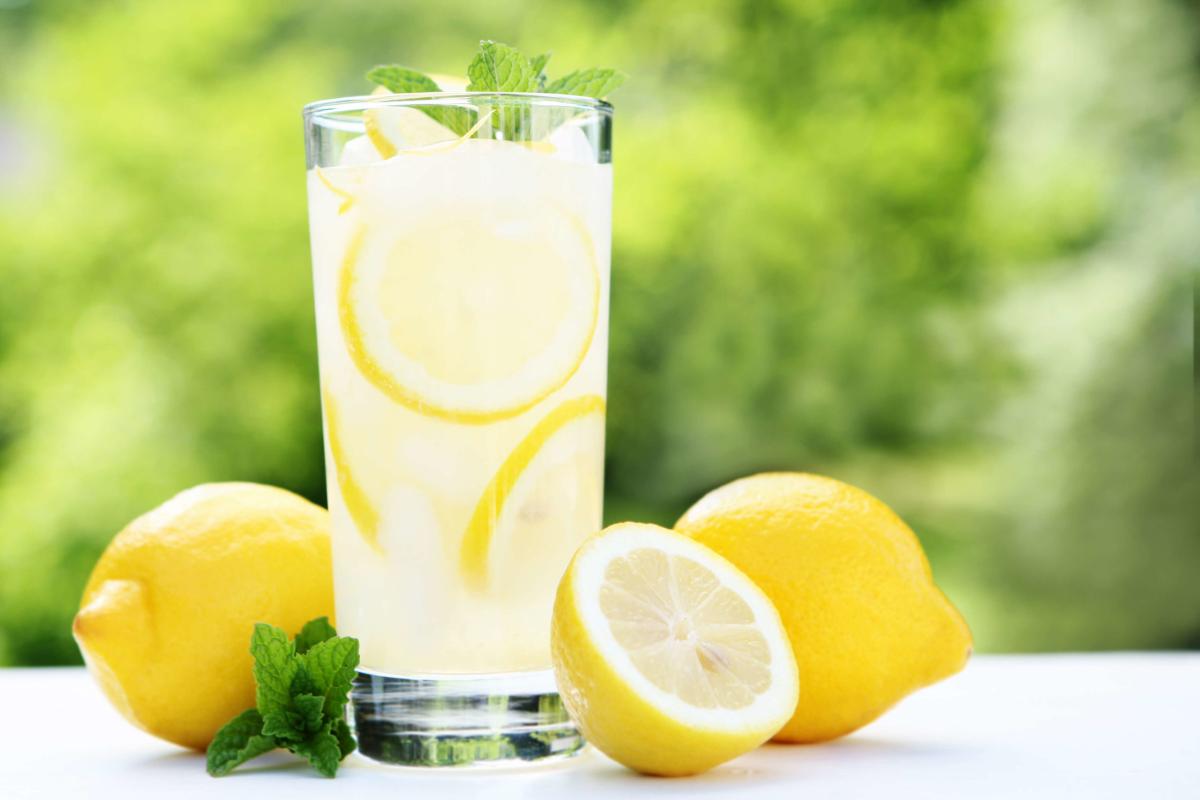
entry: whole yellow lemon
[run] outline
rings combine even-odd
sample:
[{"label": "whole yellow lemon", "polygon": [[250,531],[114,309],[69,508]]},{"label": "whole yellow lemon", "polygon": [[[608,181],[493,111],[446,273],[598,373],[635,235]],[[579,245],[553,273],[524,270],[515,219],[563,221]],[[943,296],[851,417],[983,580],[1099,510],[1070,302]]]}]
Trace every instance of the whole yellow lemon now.
[{"label": "whole yellow lemon", "polygon": [[819,742],[846,735],[875,719],[907,694],[960,671],[971,653],[972,638],[964,620],[933,582],[929,564],[914,533],[891,509],[868,493],[834,479],[803,473],[765,473],[738,480],[708,493],[682,516],[675,529],[710,547],[740,568],[772,599],[784,623],[799,667],[802,689],[794,714],[774,738],[781,742]]},{"label": "whole yellow lemon", "polygon": [[90,671],[114,706],[128,719],[151,734],[188,748],[205,749],[220,726],[256,702],[248,647],[254,623],[267,622],[294,633],[311,618],[333,615],[328,511],[282,489],[250,483],[218,483],[198,486],[183,492],[134,521],[114,538],[93,570],[72,629]]}]

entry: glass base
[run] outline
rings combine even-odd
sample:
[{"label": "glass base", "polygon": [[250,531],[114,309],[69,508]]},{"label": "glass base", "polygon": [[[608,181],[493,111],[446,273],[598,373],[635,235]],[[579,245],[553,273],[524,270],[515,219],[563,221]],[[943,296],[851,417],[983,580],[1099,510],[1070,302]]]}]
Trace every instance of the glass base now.
[{"label": "glass base", "polygon": [[556,690],[552,671],[483,675],[396,676],[360,670],[352,687],[350,715],[360,754],[383,764],[411,766],[462,766],[529,762],[575,755],[586,743],[568,717]]}]

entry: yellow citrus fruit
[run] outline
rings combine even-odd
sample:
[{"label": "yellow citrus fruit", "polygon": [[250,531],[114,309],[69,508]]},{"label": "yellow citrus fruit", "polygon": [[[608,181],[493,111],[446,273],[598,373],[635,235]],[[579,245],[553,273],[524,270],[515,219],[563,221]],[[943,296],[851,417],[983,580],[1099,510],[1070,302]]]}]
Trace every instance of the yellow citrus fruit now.
[{"label": "yellow citrus fruit", "polygon": [[773,601],[786,625],[805,687],[792,717],[774,738],[791,742],[819,742],[845,735],[868,723],[911,692],[960,671],[970,654],[973,640],[964,620],[933,582],[929,564],[913,531],[887,506],[864,491],[831,478],[799,473],[768,473],[737,480],[706,495],[682,516],[675,529],[714,549],[742,569]]},{"label": "yellow citrus fruit", "polygon": [[601,483],[593,478],[602,474],[605,400],[597,395],[584,395],[565,400],[542,418],[509,454],[485,488],[468,523],[461,548],[460,561],[463,578],[477,590],[498,585],[505,593],[527,589],[546,597],[553,589],[559,575],[545,576],[544,563],[566,563],[582,537],[597,530],[601,524]]},{"label": "yellow citrus fruit", "polygon": [[557,683],[565,705],[589,742],[618,762],[643,773],[668,776],[696,774],[753,749],[773,735],[792,713],[799,689],[797,670],[780,617],[766,595],[732,564],[709,549],[671,531],[649,524],[621,523],[587,540],[575,554],[559,586],[553,615],[551,645]]},{"label": "yellow citrus fruit", "polygon": [[333,615],[328,512],[283,489],[248,483],[223,483],[194,486],[132,522],[114,538],[97,563],[86,587],[72,630],[91,673],[115,707],[132,722],[153,735],[186,747],[204,749],[221,725],[256,703],[248,644],[255,622],[272,623],[294,635],[311,618]]},{"label": "yellow citrus fruit", "polygon": [[601,288],[594,244],[582,223],[570,213],[548,205],[535,208],[478,208],[465,199],[458,207],[429,210],[424,218],[398,228],[394,224],[362,225],[352,234],[339,274],[338,315],[348,353],[361,374],[393,400],[420,413],[459,423],[480,424],[513,417],[527,410],[565,384],[581,365],[597,326]]}]

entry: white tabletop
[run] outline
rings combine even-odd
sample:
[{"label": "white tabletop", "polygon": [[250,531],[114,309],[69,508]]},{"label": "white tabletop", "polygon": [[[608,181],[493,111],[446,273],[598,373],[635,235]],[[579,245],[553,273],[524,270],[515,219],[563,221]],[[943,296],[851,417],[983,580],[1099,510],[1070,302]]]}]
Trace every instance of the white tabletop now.
[{"label": "white tabletop", "polygon": [[877,722],[839,742],[818,746],[767,746],[699,777],[687,779],[649,779],[632,774],[593,751],[553,766],[499,770],[435,771],[376,767],[351,755],[333,782],[319,777],[287,754],[266,756],[219,780],[205,775],[203,757],[165,744],[131,727],[111,708],[82,669],[0,669],[0,799],[69,798],[80,800],[147,798],[366,798],[568,798],[709,797],[814,799],[886,797],[890,800],[909,798],[1200,798],[1200,653],[976,657],[962,675],[910,697]]}]

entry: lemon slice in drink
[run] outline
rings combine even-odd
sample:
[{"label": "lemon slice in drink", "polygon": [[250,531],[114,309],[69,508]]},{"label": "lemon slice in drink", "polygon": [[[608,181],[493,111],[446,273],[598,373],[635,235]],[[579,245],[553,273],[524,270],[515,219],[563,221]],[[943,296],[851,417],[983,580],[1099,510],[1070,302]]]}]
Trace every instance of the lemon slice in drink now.
[{"label": "lemon slice in drink", "polygon": [[580,219],[547,202],[532,207],[476,206],[466,199],[459,205],[426,211],[422,219],[391,226],[382,221],[358,229],[352,236],[339,275],[338,303],[341,328],[349,354],[362,375],[393,400],[421,413],[459,423],[487,423],[518,415],[566,383],[578,369],[591,342],[597,323],[601,287],[593,243]]},{"label": "lemon slice in drink", "polygon": [[341,414],[331,392],[326,389],[323,393],[326,437],[342,502],[363,539],[377,552],[383,552],[379,541],[379,513],[367,493],[354,475],[343,439]]},{"label": "lemon slice in drink", "polygon": [[645,774],[684,775],[700,772],[754,748],[772,736],[793,713],[800,688],[796,665],[780,616],[765,594],[731,563],[697,542],[654,525],[622,522],[587,540],[575,555],[559,585],[553,617],[551,646],[559,690],[571,715],[590,742],[617,761]]},{"label": "lemon slice in drink", "polygon": [[[385,159],[391,158],[404,150],[458,140],[460,136],[416,107],[402,106],[381,106],[367,109],[363,113],[363,119],[365,135],[381,157]],[[392,94],[386,89],[380,86],[372,94],[376,96]]]},{"label": "lemon slice in drink", "polygon": [[557,571],[547,575],[546,564],[566,564],[581,538],[598,529],[601,515],[605,401],[599,395],[584,395],[564,401],[539,421],[502,463],[482,494],[469,521],[461,549],[461,568],[464,579],[475,589],[499,586],[508,594],[527,594],[537,597],[549,596],[558,580]]},{"label": "lemon slice in drink", "polygon": [[410,107],[381,107],[365,111],[363,117],[365,133],[371,143],[382,158],[391,158],[404,150],[457,140],[459,135],[437,122],[421,111]]}]

